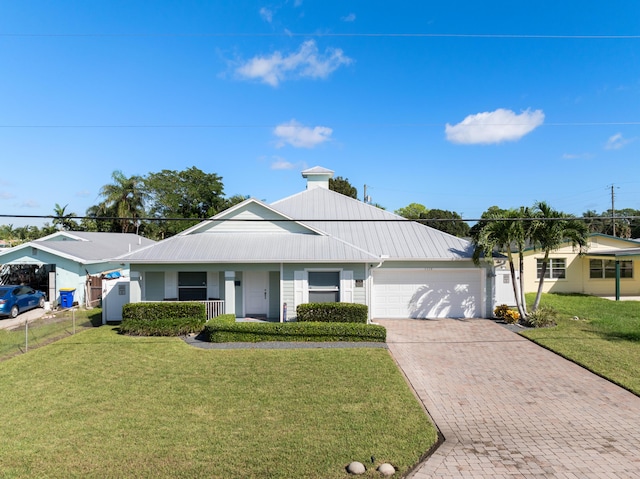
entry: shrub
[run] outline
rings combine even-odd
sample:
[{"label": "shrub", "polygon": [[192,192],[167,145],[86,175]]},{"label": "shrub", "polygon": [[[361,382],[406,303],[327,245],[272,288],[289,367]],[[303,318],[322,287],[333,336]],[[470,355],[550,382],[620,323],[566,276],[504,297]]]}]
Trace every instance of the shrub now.
[{"label": "shrub", "polygon": [[196,302],[149,302],[147,303],[131,303],[123,305],[123,318],[119,330],[121,334],[145,336],[179,336],[201,331],[206,321],[206,312],[204,304]]},{"label": "shrub", "polygon": [[548,306],[544,306],[539,308],[535,311],[529,313],[524,322],[526,326],[538,328],[543,327],[551,327],[557,325],[558,312],[553,308]]},{"label": "shrub", "polygon": [[181,336],[202,331],[207,320],[200,318],[161,318],[152,320],[140,319],[131,319],[123,320],[119,329],[119,333],[135,336]]},{"label": "shrub", "polygon": [[211,321],[204,327],[204,336],[208,341],[217,343],[228,342],[294,341],[309,342],[339,341],[366,342],[384,342],[386,338],[386,329],[378,325],[350,323],[304,322],[278,323],[248,323],[250,322],[228,324]]},{"label": "shrub", "polygon": [[498,305],[494,310],[494,315],[496,318],[501,319],[505,322],[509,324],[513,324],[517,322],[521,318],[518,312],[509,308],[506,304]]},{"label": "shrub", "polygon": [[204,304],[196,302],[146,302],[144,303],[129,303],[124,305],[122,313],[124,320],[130,319],[151,320],[170,318],[201,318],[206,320],[206,310]]},{"label": "shrub", "polygon": [[365,305],[350,303],[309,303],[298,305],[296,309],[297,322],[326,322],[349,323],[367,323],[368,307]]},{"label": "shrub", "polygon": [[236,319],[236,318],[235,314],[222,314],[211,319],[209,322],[212,322],[224,324],[234,324]]}]

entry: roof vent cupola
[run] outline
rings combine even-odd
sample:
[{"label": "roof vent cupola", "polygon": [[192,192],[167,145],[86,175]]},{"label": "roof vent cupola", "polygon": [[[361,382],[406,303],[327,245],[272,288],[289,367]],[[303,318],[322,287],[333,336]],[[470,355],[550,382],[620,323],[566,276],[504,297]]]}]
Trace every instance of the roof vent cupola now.
[{"label": "roof vent cupola", "polygon": [[333,177],[334,171],[318,166],[302,171],[302,176],[307,179],[307,189],[310,190],[314,188],[322,188],[329,189],[329,179]]}]

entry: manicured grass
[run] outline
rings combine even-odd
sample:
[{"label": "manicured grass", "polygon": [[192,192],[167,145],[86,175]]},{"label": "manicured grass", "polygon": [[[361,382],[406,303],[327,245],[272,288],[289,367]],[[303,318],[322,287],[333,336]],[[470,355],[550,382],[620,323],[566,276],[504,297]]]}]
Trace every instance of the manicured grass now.
[{"label": "manicured grass", "polygon": [[[376,457],[376,464],[388,461],[405,471],[436,441],[436,433],[386,349],[205,350],[192,347],[177,338],[120,336],[112,326],[91,329],[0,364],[0,470],[3,478],[50,477],[148,478],[345,478],[344,468],[352,459],[371,464],[370,456]],[[374,472],[363,477],[378,477]]]},{"label": "manicured grass", "polygon": [[[590,296],[547,294],[543,296],[541,304],[552,307],[559,311],[558,326],[551,328],[546,328],[524,331],[523,335],[628,389],[636,394],[640,395],[640,303],[636,301],[623,301],[617,302]],[[570,318],[575,316],[581,319],[577,321]],[[532,302],[533,296],[526,298]]]}]

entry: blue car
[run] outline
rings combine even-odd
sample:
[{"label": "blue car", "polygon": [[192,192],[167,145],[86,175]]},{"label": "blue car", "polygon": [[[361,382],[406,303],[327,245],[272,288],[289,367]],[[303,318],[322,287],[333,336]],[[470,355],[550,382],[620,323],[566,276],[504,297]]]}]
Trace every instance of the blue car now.
[{"label": "blue car", "polygon": [[13,318],[17,317],[20,313],[37,307],[44,308],[45,302],[45,293],[35,290],[29,286],[19,285],[2,285],[0,288],[0,316],[5,316]]}]

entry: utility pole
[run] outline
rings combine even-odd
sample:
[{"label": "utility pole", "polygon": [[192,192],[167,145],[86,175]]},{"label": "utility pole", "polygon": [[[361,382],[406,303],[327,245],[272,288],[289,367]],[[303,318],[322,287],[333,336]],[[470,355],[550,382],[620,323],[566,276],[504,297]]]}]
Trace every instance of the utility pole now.
[{"label": "utility pole", "polygon": [[612,184],[611,187],[611,209],[612,229],[612,236],[616,237],[615,220],[615,201],[614,184]]}]

